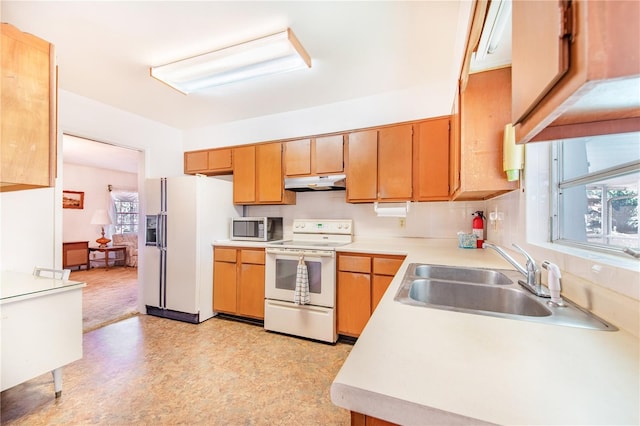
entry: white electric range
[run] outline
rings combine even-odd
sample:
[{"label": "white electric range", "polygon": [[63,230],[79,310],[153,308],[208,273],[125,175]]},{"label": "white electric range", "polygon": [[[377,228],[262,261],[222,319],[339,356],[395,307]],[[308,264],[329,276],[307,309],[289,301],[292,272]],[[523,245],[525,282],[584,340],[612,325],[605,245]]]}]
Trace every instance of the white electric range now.
[{"label": "white electric range", "polygon": [[[351,243],[353,239],[353,221],[349,219],[338,220],[297,219],[293,223],[293,236],[291,240],[269,243],[266,249],[265,276],[265,303],[264,328],[268,330],[334,343],[337,339],[335,307],[336,301],[336,248]],[[298,264],[302,258],[307,268],[309,287],[309,304],[296,304],[294,301]]]}]

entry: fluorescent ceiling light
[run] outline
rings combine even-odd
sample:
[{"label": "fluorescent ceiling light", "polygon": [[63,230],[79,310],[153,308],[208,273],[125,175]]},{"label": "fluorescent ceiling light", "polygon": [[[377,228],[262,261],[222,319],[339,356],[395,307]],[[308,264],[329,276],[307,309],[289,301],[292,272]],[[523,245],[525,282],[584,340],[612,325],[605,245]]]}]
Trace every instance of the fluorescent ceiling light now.
[{"label": "fluorescent ceiling light", "polygon": [[485,59],[486,55],[494,53],[498,47],[503,33],[511,15],[511,0],[491,0],[478,46],[475,55],[475,59],[479,61]]},{"label": "fluorescent ceiling light", "polygon": [[311,67],[311,59],[291,30],[281,32],[236,45],[164,65],[150,68],[151,76],[186,94],[210,87],[217,86],[261,76]]}]

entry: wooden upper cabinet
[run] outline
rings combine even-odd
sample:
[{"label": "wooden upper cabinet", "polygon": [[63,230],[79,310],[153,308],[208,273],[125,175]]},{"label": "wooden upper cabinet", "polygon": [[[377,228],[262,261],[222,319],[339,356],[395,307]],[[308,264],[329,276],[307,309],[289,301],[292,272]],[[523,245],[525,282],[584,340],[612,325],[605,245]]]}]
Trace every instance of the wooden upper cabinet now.
[{"label": "wooden upper cabinet", "polygon": [[552,89],[555,84],[569,70],[569,37],[564,35],[566,31],[563,18],[567,4],[560,1],[534,2],[527,7],[516,7],[516,12],[512,18],[516,30],[511,38],[520,46],[529,48],[518,50],[514,50],[512,56],[516,59],[512,67],[512,77],[517,78],[526,78],[521,87],[515,87],[512,96],[512,115],[513,123],[520,123],[523,118],[527,117],[540,100],[545,95]]},{"label": "wooden upper cabinet", "polygon": [[505,124],[509,123],[511,115],[510,99],[511,89],[511,68],[504,68],[469,75],[465,91],[461,93],[460,112],[460,140],[452,142],[459,145],[455,151],[461,158],[453,160],[460,165],[458,190],[453,194],[453,200],[475,200],[486,199],[518,188],[518,182],[508,182],[503,167],[503,136]]},{"label": "wooden upper cabinet", "polygon": [[291,141],[285,143],[284,157],[285,159],[285,174],[288,176],[292,176],[307,175],[311,174],[311,139],[303,139],[301,140]]},{"label": "wooden upper cabinet", "polygon": [[413,169],[412,165],[413,137],[413,126],[409,124],[407,125],[396,126],[381,128],[378,133],[378,201],[395,200],[403,201],[412,199],[412,173]]},{"label": "wooden upper cabinet", "polygon": [[375,129],[366,131],[354,132],[347,135],[347,153],[346,170],[347,181],[346,196],[348,202],[369,202],[377,200],[377,192],[378,158],[377,149],[378,133]]},{"label": "wooden upper cabinet", "polygon": [[257,202],[256,195],[256,145],[248,145],[234,148],[233,147],[234,165],[233,200],[234,204],[253,204]]},{"label": "wooden upper cabinet", "polygon": [[291,141],[284,143],[285,176],[303,176],[327,174],[335,174],[342,173],[344,169],[343,164],[343,135],[333,135],[329,136]]},{"label": "wooden upper cabinet", "polygon": [[460,152],[461,146],[461,139],[460,134],[461,130],[460,109],[460,84],[459,84],[454,98],[454,102],[452,108],[450,139],[449,162],[449,191],[450,195],[457,193],[460,188],[460,172],[461,166],[460,162],[461,158]]},{"label": "wooden upper cabinet", "polygon": [[414,152],[413,156],[414,166],[414,177],[413,184],[415,201],[437,201],[448,200],[450,196],[449,190],[450,144],[450,127],[451,121],[450,116],[414,124]]},{"label": "wooden upper cabinet", "polygon": [[284,190],[282,152],[282,143],[268,143],[264,144],[249,145],[233,148],[234,168],[234,204],[295,204],[295,193]]},{"label": "wooden upper cabinet", "polygon": [[1,94],[0,109],[0,138],[0,191],[8,191],[53,186],[56,174],[57,142],[57,90],[54,46],[46,41],[32,35],[22,32],[10,24],[1,23],[1,55],[0,90]]},{"label": "wooden upper cabinet", "polygon": [[222,148],[198,151],[184,152],[184,174],[195,174],[216,175],[229,174],[233,173],[232,148]]},{"label": "wooden upper cabinet", "polygon": [[315,147],[312,151],[312,164],[314,164],[314,172],[317,174],[336,174],[344,172],[344,135],[333,135],[322,137],[314,138]]},{"label": "wooden upper cabinet", "polygon": [[280,143],[270,143],[256,146],[256,160],[257,200],[259,203],[266,202],[278,202],[282,200],[283,184],[282,155],[282,147]]},{"label": "wooden upper cabinet", "polygon": [[347,186],[347,202],[398,201],[412,200],[412,152],[413,148],[412,135],[413,131],[411,124],[381,128],[377,130],[369,130],[351,133],[347,135],[347,159],[346,164]]},{"label": "wooden upper cabinet", "polygon": [[574,0],[573,1],[547,2],[514,1],[512,7],[512,66],[513,70],[512,117],[518,142],[561,139],[612,133],[640,131],[640,96],[636,95],[640,74],[640,26],[637,21],[640,14],[640,1],[596,1]]}]

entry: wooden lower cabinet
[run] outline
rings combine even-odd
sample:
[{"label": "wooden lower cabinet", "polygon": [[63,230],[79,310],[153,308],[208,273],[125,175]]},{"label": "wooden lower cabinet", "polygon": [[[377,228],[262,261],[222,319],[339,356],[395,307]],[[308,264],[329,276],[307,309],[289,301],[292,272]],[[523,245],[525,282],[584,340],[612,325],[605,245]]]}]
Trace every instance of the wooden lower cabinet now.
[{"label": "wooden lower cabinet", "polygon": [[215,311],[257,319],[264,319],[264,302],[265,252],[263,248],[236,247],[221,247],[214,247],[214,271],[213,294],[213,306]]},{"label": "wooden lower cabinet", "polygon": [[338,253],[337,280],[337,323],[338,333],[348,336],[355,337],[359,336],[404,260],[405,256],[393,255],[377,255],[362,253]]},{"label": "wooden lower cabinet", "polygon": [[373,417],[360,413],[351,411],[351,426],[395,426],[396,424],[377,418]]}]

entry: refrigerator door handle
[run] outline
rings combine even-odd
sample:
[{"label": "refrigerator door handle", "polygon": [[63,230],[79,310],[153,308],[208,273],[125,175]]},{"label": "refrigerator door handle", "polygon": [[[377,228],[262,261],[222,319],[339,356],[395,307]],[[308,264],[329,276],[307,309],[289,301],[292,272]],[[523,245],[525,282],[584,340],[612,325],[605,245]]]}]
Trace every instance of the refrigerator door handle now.
[{"label": "refrigerator door handle", "polygon": [[165,242],[165,235],[164,216],[162,213],[156,215],[157,219],[156,218],[157,228],[157,234],[156,247],[160,249],[166,247]]}]

